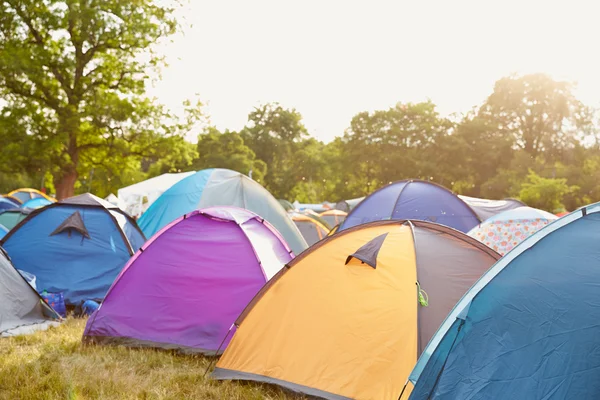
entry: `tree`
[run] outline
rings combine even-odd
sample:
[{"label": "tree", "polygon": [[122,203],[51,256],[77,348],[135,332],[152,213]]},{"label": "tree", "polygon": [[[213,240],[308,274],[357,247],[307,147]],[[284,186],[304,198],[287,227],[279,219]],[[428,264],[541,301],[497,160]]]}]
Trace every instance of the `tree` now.
[{"label": "tree", "polygon": [[585,130],[592,124],[590,112],[573,94],[573,87],[570,83],[562,81],[556,81],[544,74],[532,74],[523,76],[511,76],[503,78],[496,82],[494,90],[480,110],[479,115],[489,121],[494,121],[498,129],[513,136],[515,148],[521,148],[534,158],[545,152],[546,157],[556,157],[560,155],[561,151],[572,146],[577,140],[578,132]]},{"label": "tree", "polygon": [[255,152],[257,158],[265,162],[268,168],[265,178],[265,185],[277,198],[287,198],[295,184],[298,177],[291,164],[296,152],[299,148],[299,143],[308,137],[308,133],[303,123],[301,114],[294,109],[287,109],[276,103],[270,103],[257,108],[248,115],[248,124],[241,133],[243,139],[247,146]]},{"label": "tree", "polygon": [[371,113],[362,112],[353,117],[349,128],[343,137],[344,149],[342,153],[345,160],[346,170],[342,181],[352,189],[352,196],[359,196],[367,194],[379,186],[402,179],[415,178],[432,179],[445,184],[442,173],[436,163],[439,152],[435,145],[450,133],[452,123],[438,114],[433,103],[429,102],[399,104],[387,110],[378,110]]},{"label": "tree", "polygon": [[252,178],[260,183],[263,180],[267,169],[266,164],[261,160],[257,159],[255,153],[245,144],[243,139],[239,133],[227,131],[223,133],[219,132],[216,128],[209,128],[207,133],[198,135],[197,151],[200,156],[193,163],[194,169],[198,170],[208,168],[227,168],[247,175],[252,171]]},{"label": "tree", "polygon": [[164,122],[169,116],[165,110],[144,96],[148,72],[161,64],[161,58],[151,51],[151,46],[161,39],[174,33],[177,26],[173,14],[174,9],[162,2],[150,0],[123,1],[113,0],[6,0],[0,3],[0,95],[5,102],[0,118],[14,123],[8,131],[1,131],[2,139],[16,137],[28,144],[43,167],[51,169],[54,176],[58,199],[72,195],[83,165],[107,165],[107,161],[119,161],[128,156],[141,157],[152,152],[158,138],[178,135],[177,125],[168,125]]},{"label": "tree", "polygon": [[556,212],[564,210],[563,198],[570,192],[579,189],[575,186],[571,186],[567,185],[567,180],[563,178],[544,178],[537,175],[534,171],[530,170],[527,177],[527,181],[522,184],[519,195],[520,199],[530,206],[546,210],[550,212]]}]

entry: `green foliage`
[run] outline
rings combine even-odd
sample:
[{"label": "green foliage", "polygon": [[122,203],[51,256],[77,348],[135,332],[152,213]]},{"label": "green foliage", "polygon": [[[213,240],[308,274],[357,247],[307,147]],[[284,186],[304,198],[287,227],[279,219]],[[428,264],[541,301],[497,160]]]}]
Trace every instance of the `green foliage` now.
[{"label": "green foliage", "polygon": [[277,198],[286,198],[301,177],[301,172],[295,170],[293,166],[298,164],[295,152],[301,150],[301,142],[309,136],[302,122],[302,116],[295,109],[286,109],[277,103],[272,103],[261,106],[252,111],[248,117],[248,125],[241,133],[244,143],[255,153],[256,157],[264,162],[267,167],[264,184]]},{"label": "green foliage", "polygon": [[565,195],[579,188],[575,186],[569,186],[566,179],[562,178],[544,178],[537,175],[534,171],[530,170],[527,176],[527,181],[522,184],[519,194],[520,199],[532,207],[558,212],[565,209],[563,202]]},{"label": "green foliage", "polygon": [[209,168],[227,168],[247,175],[252,171],[252,178],[259,182],[263,182],[267,168],[265,162],[257,159],[254,151],[244,144],[244,140],[239,133],[227,131],[223,133],[214,128],[209,128],[207,132],[198,136],[197,151],[199,156],[193,163],[194,170],[199,170]]},{"label": "green foliage", "polygon": [[249,113],[247,125],[239,132],[220,132],[214,128],[202,129],[196,145],[184,140],[185,133],[198,132],[198,122],[203,120],[202,103],[185,102],[186,114],[181,119],[144,95],[149,74],[160,67],[163,59],[152,51],[153,44],[177,31],[173,7],[159,0],[137,0],[133,2],[56,0],[7,0],[0,4],[0,85],[0,190],[6,191],[21,186],[45,186],[62,198],[76,191],[91,191],[103,197],[121,187],[164,173],[220,167],[250,174],[277,197],[305,202],[337,201],[367,195],[381,186],[401,179],[416,178],[437,182],[461,194],[490,198],[520,197],[531,205],[552,211],[564,207],[571,210],[600,199],[600,135],[597,112],[576,99],[572,85],[541,74],[505,77],[499,80],[485,102],[464,115],[450,118],[440,116],[433,102],[399,103],[390,108],[355,114],[344,134],[327,144],[310,137],[299,112],[276,103],[263,104]]},{"label": "green foliage", "polygon": [[173,146],[169,139],[180,135],[183,126],[172,120],[172,116],[152,100],[145,97],[145,84],[150,72],[161,64],[161,57],[152,52],[152,45],[161,39],[174,33],[177,26],[173,14],[174,9],[165,2],[146,0],[127,2],[113,0],[97,1],[53,0],[8,0],[0,3],[0,95],[5,103],[0,113],[0,141],[8,143],[22,143],[21,150],[9,145],[0,155],[5,165],[13,171],[39,169],[52,171],[59,198],[73,194],[74,188],[87,186],[77,179],[100,167],[108,175],[114,175],[117,165],[124,163],[127,168],[134,163],[125,158],[139,159],[155,152],[157,146],[164,149]]}]

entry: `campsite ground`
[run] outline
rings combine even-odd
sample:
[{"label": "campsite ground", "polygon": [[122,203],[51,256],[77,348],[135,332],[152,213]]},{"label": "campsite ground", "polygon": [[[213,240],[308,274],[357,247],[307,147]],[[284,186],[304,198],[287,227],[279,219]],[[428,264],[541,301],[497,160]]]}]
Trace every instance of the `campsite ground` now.
[{"label": "campsite ground", "polygon": [[117,347],[83,346],[80,341],[86,320],[71,319],[59,327],[31,335],[0,340],[0,399],[45,399],[49,400],[60,399],[76,400],[91,399],[278,399],[301,399],[274,387],[251,384],[213,381],[202,377],[210,360],[199,356],[185,356],[163,351]]}]

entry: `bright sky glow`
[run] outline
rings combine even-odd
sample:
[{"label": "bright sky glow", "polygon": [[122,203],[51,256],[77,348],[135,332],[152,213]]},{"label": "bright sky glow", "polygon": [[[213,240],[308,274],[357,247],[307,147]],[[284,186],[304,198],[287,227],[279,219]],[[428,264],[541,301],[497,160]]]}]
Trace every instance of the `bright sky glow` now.
[{"label": "bright sky glow", "polygon": [[490,94],[496,80],[511,73],[547,72],[555,78],[577,81],[579,98],[593,107],[600,105],[600,22],[600,3],[595,1],[477,0],[396,1],[280,0],[191,0],[181,13],[191,27],[186,27],[184,36],[175,37],[174,42],[160,46],[171,65],[163,71],[163,79],[149,92],[170,107],[176,110],[184,99],[198,96],[206,104],[212,123],[220,129],[238,130],[246,124],[247,115],[257,104],[274,101],[299,110],[311,134],[326,142],[344,133],[353,115],[361,111],[387,108],[398,102],[433,100],[443,115],[467,111]]}]

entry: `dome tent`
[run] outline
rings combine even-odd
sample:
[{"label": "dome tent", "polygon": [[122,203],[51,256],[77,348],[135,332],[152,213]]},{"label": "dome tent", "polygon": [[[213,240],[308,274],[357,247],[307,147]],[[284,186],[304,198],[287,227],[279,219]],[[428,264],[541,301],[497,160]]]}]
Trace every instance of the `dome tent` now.
[{"label": "dome tent", "polygon": [[539,230],[549,223],[559,218],[558,217],[545,211],[527,207],[519,207],[493,216],[471,230],[468,235],[482,242],[502,255],[506,254],[522,241]]},{"label": "dome tent", "polygon": [[481,275],[498,259],[499,255],[479,242],[457,231],[441,225],[420,221],[378,221],[343,231],[321,241],[293,260],[259,292],[236,322],[237,330],[212,375],[218,379],[251,380],[272,383],[306,394],[331,399],[362,398],[397,399],[419,353],[455,303]]},{"label": "dome tent", "polygon": [[465,233],[481,222],[474,211],[463,201],[448,189],[434,183],[418,180],[403,180],[383,187],[372,193],[355,207],[340,226],[339,231],[361,224],[378,220],[400,220],[404,219],[423,220],[437,223],[451,227]]},{"label": "dome tent", "polygon": [[4,250],[0,246],[0,337],[31,333],[37,330],[43,329],[56,324],[60,320],[60,316],[47,304],[42,300],[40,296],[27,282],[14,267]]},{"label": "dome tent", "polygon": [[490,218],[498,214],[517,208],[526,206],[526,204],[517,199],[491,200],[471,197],[462,195],[457,196],[471,207],[482,221]]},{"label": "dome tent", "polygon": [[44,207],[48,205],[53,204],[53,202],[43,197],[38,197],[25,201],[21,206],[21,208],[28,209],[35,209]]},{"label": "dome tent", "polygon": [[320,216],[332,227],[336,226],[343,222],[345,218],[349,215],[345,212],[340,210],[335,209],[331,209],[321,213]]},{"label": "dome tent", "polygon": [[131,215],[136,217],[140,215],[157,199],[168,189],[181,180],[195,173],[197,171],[187,171],[189,172],[171,173],[166,173],[134,184],[123,188],[119,189],[117,193],[118,202],[110,201],[114,204],[117,205]]},{"label": "dome tent", "polygon": [[214,207],[187,214],[165,227],[144,245],[129,262],[112,286],[99,310],[89,319],[84,335],[84,341],[105,344],[118,344],[175,349],[185,352],[215,353],[232,324],[252,298],[268,280],[293,258],[293,254],[279,234],[268,222],[249,211],[231,207]]},{"label": "dome tent", "polygon": [[22,204],[29,200],[39,198],[43,198],[51,202],[56,202],[55,199],[36,189],[26,188],[21,188],[8,193],[9,197],[16,199]]},{"label": "dome tent", "polygon": [[598,289],[600,283],[600,208],[599,203],[583,208],[553,222],[525,240],[493,266],[465,295],[448,316],[427,347],[410,377],[410,383],[416,383],[409,399],[507,398],[524,399],[595,399],[600,392],[598,343],[600,311],[598,304]]},{"label": "dome tent", "polygon": [[130,257],[145,241],[144,236],[131,217],[109,203],[91,194],[84,194],[57,202],[40,209],[34,210],[2,239],[2,244],[11,257],[15,266],[36,276],[38,289],[63,293],[67,304],[75,305],[84,300],[101,300],[113,281]]},{"label": "dome tent", "polygon": [[183,179],[164,192],[148,209],[139,220],[139,224],[147,237],[151,237],[162,228],[177,218],[194,210],[215,206],[234,206],[249,210],[264,218],[279,231],[293,251],[298,254],[308,247],[300,233],[279,202],[264,188],[258,183],[240,173],[226,169],[205,169]]},{"label": "dome tent", "polygon": [[292,219],[309,246],[311,246],[325,237],[326,237],[331,229],[312,216],[313,215],[297,212],[290,213]]},{"label": "dome tent", "polygon": [[361,202],[366,198],[364,197],[359,197],[361,198],[356,198],[352,199],[339,201],[339,202],[335,204],[335,209],[349,213],[352,209],[353,209]]},{"label": "dome tent", "polygon": [[3,211],[13,209],[18,207],[20,206],[16,206],[12,200],[8,198],[4,197],[0,197],[0,211]]},{"label": "dome tent", "polygon": [[0,225],[5,226],[9,230],[13,228],[29,214],[32,211],[28,209],[17,208],[13,208],[5,211],[0,211]]}]

